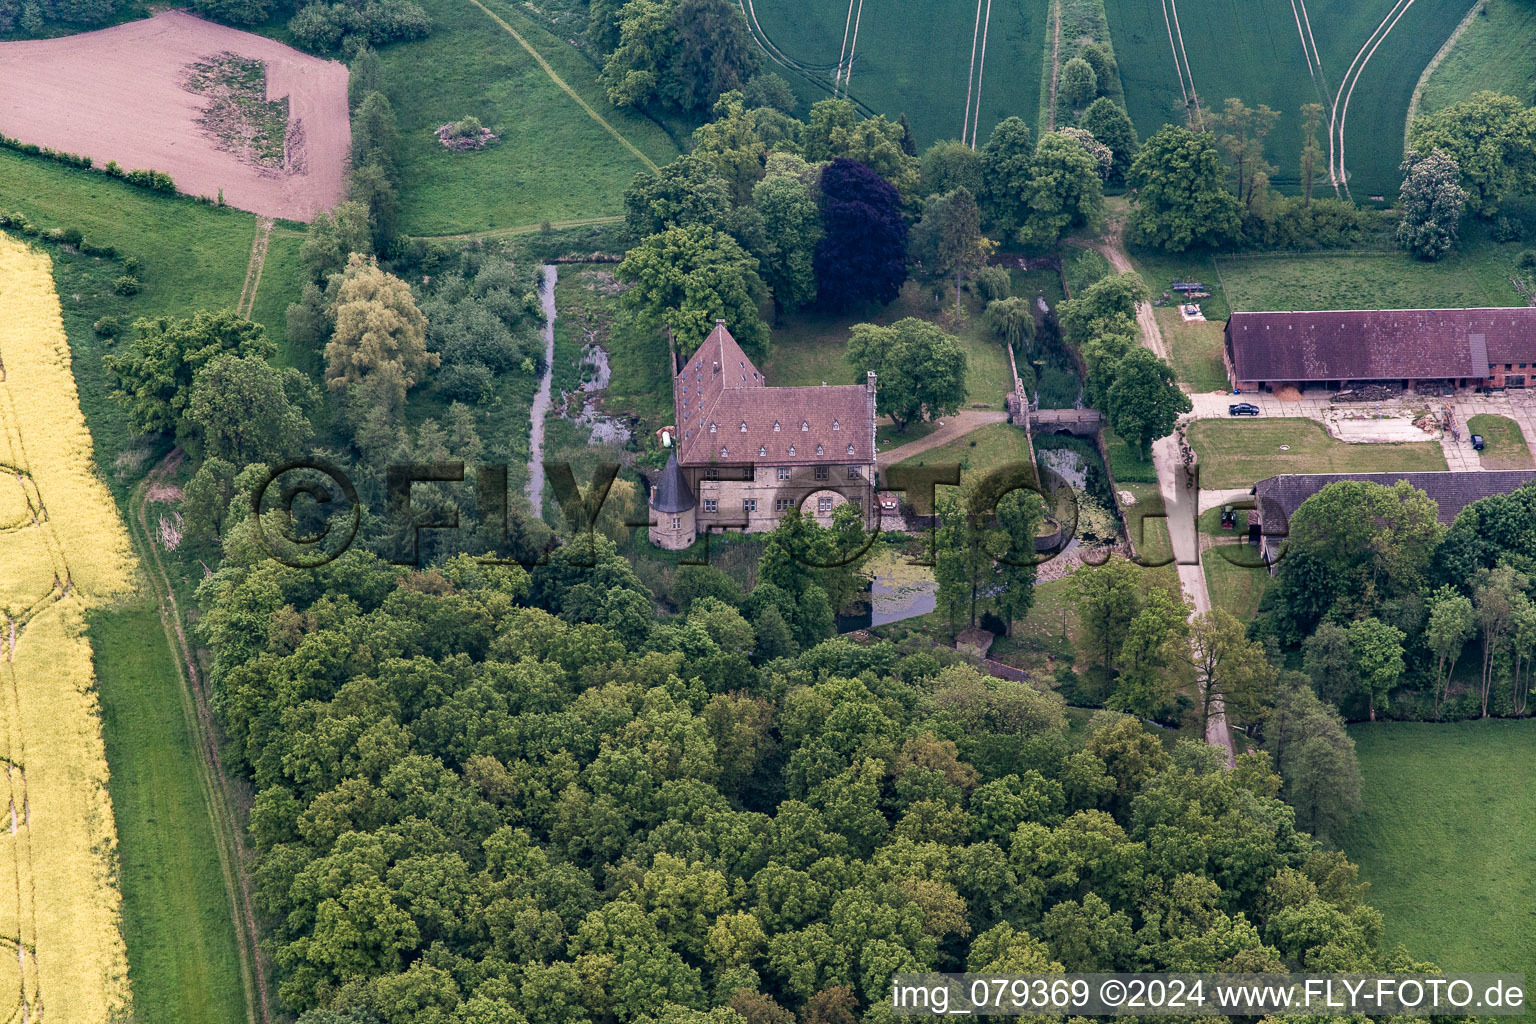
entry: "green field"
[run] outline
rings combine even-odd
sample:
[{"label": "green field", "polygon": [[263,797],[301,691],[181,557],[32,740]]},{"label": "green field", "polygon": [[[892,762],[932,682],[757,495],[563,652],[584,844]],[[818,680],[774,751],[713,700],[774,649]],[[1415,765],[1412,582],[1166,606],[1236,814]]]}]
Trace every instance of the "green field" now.
[{"label": "green field", "polygon": [[[892,117],[906,112],[919,148],[939,139],[960,138],[966,121],[967,95],[971,91],[971,120],[982,143],[996,122],[1015,114],[1033,125],[1037,115],[1048,5],[1040,0],[992,0],[983,62],[979,39],[975,45],[981,81],[978,113],[972,55],[979,10],[985,15],[987,5],[968,0],[856,0],[851,9],[859,22],[848,96],[870,111]],[[773,59],[765,48],[765,65],[791,81],[806,104],[830,97],[834,68],[841,55],[851,6],[843,3],[808,4],[795,0],[756,0],[754,36],[771,44],[783,58]]]},{"label": "green field", "polygon": [[1363,775],[1363,812],[1343,839],[1343,849],[1371,885],[1367,899],[1384,914],[1384,948],[1403,943],[1415,957],[1431,959],[1446,971],[1519,971],[1536,978],[1536,931],[1530,920],[1536,900],[1536,876],[1530,869],[1530,851],[1536,847],[1536,817],[1529,812],[1529,794],[1536,777],[1536,722],[1498,720],[1455,723],[1386,723],[1351,727]]},{"label": "green field", "polygon": [[144,600],[97,614],[90,629],[99,686],[112,803],[118,831],[124,922],[135,1021],[139,1024],[238,1024],[246,1019],[242,978],[228,898],[210,828],[209,814],[193,763],[196,755],[181,706],[177,674],[153,602]]},{"label": "green field", "polygon": [[1536,42],[1536,5],[1527,0],[1484,0],[1483,8],[1425,83],[1420,99],[1419,111],[1429,113],[1466,99],[1478,91],[1491,90],[1515,97],[1527,105],[1536,99],[1536,67],[1529,57]]},{"label": "green field", "polygon": [[[1276,166],[1275,184],[1295,189],[1302,141],[1299,107],[1312,102],[1329,105],[1363,46],[1367,51],[1364,68],[1343,87],[1348,100],[1343,141],[1351,191],[1357,200],[1396,193],[1407,108],[1420,74],[1469,8],[1470,0],[1421,0],[1405,10],[1373,54],[1366,43],[1394,7],[1393,0],[1362,0],[1347,4],[1309,4],[1301,31],[1289,0],[1186,0],[1176,8],[1178,26],[1173,32],[1205,114],[1218,109],[1227,97],[1238,97],[1251,107],[1265,103],[1283,115],[1267,147],[1269,161]],[[1164,5],[1137,0],[1105,0],[1130,114],[1143,138],[1165,123],[1184,123],[1185,105]],[[1303,31],[1309,22],[1318,66],[1309,57],[1314,47],[1303,48]]]},{"label": "green field", "polygon": [[[647,164],[558,85],[517,40],[470,0],[423,0],[434,26],[429,38],[386,48],[380,52],[387,92],[397,115],[402,139],[400,230],[413,235],[446,235],[622,213],[622,192]],[[676,145],[657,124],[638,114],[611,106],[604,95],[592,64],[572,47],[543,30],[504,0],[488,0],[485,6],[527,41],[586,104],[650,161],[661,164],[678,155]],[[432,134],[440,125],[473,115],[501,137],[497,144],[479,152],[450,152]]]},{"label": "green field", "polygon": [[1198,456],[1201,486],[1213,488],[1245,487],[1273,475],[1289,473],[1347,473],[1444,471],[1448,467],[1438,442],[1374,443],[1347,443],[1331,438],[1320,424],[1310,419],[1277,417],[1245,421],[1199,420],[1188,426],[1187,437]]},{"label": "green field", "polygon": [[895,464],[900,467],[960,465],[965,475],[982,474],[1001,467],[1017,463],[1028,463],[1029,457],[1025,434],[1020,428],[1004,423],[997,423],[984,426],[950,442],[927,450]]}]

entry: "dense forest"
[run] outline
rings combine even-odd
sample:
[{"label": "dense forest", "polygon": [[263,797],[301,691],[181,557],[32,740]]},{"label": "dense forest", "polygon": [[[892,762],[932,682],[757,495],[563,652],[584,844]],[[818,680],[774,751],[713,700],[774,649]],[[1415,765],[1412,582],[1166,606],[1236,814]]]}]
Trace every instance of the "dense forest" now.
[{"label": "dense forest", "polygon": [[831,638],[792,656],[769,657],[750,622],[719,598],[697,597],[683,616],[659,622],[628,564],[602,539],[566,546],[532,572],[456,557],[429,571],[407,571],[355,552],[313,573],[229,563],[199,590],[230,759],[256,786],[250,829],[259,853],[255,874],[283,999],[309,1024],[334,1021],[567,1023],[707,1019],[721,1024],[853,1021],[886,1013],[880,998],[893,970],[1361,969],[1408,966],[1379,952],[1381,924],[1345,859],[1298,830],[1266,754],[1247,755],[1225,772],[1216,749],[1184,741],[1172,749],[1136,719],[1105,711],[1075,725],[1056,694],[982,675],[950,653]]}]

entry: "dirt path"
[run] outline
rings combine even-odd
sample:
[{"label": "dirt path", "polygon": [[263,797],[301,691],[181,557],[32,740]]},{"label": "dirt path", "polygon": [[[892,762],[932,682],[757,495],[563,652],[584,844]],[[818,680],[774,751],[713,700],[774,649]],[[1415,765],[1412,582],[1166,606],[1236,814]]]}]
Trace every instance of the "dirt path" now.
[{"label": "dirt path", "polygon": [[882,452],[877,455],[877,466],[882,471],[891,465],[948,443],[984,426],[1007,421],[1007,413],[996,411],[965,410],[953,416],[945,417],[942,425],[928,435]]},{"label": "dirt path", "polygon": [[1408,155],[1409,149],[1408,136],[1422,100],[1424,90],[1430,77],[1448,55],[1485,5],[1486,0],[1477,0],[1451,34],[1426,66],[1417,81],[1411,98],[1404,126],[1404,155]]},{"label": "dirt path", "polygon": [[[1167,516],[1166,520],[1181,585],[1196,615],[1211,611],[1211,602],[1199,550],[1197,493],[1191,488],[1179,456],[1176,437],[1171,435],[1153,443],[1153,461]],[[1123,248],[1121,223],[1111,222],[1105,237],[1091,243],[1091,247],[1102,253],[1118,273],[1136,272]],[[1169,353],[1150,304],[1138,303],[1137,319],[1144,346],[1168,361]],[[1220,701],[1214,703],[1206,734],[1206,741],[1225,750],[1229,767],[1235,766],[1235,748]]]},{"label": "dirt path", "polygon": [[601,126],[653,172],[658,170],[657,164],[632,143],[559,76],[555,70],[533,46],[504,20],[478,0],[468,0],[516,40],[519,45],[535,60],[550,79],[585,111],[591,119]]},{"label": "dirt path", "polygon": [[237,314],[246,319],[250,319],[258,289],[273,224],[272,218],[257,216],[256,221],[254,238],[246,276],[236,308]]},{"label": "dirt path", "polygon": [[187,640],[175,592],[146,515],[144,495],[178,468],[184,453],[175,448],[131,494],[128,521],[133,544],[147,572],[158,606],[161,622],[174,657],[181,686],[183,710],[198,753],[199,781],[213,824],[213,832],[234,921],[249,1024],[269,1024],[271,1017],[265,958],[262,951],[247,867],[251,859],[234,808],[236,803],[220,760],[213,716],[194,655]]},{"label": "dirt path", "polygon": [[541,514],[545,477],[543,465],[543,450],[545,418],[551,403],[551,396],[554,350],[554,325],[556,314],[554,291],[557,278],[557,267],[545,264],[540,289],[540,300],[545,319],[543,334],[545,345],[545,369],[537,392],[531,405],[529,476],[526,494],[536,516]]}]

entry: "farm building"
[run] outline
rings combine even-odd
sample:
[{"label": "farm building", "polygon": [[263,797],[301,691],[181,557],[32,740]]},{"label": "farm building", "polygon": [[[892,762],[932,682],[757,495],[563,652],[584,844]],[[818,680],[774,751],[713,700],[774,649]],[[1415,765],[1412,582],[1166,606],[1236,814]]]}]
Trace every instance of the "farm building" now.
[{"label": "farm building", "polygon": [[1278,559],[1280,549],[1289,531],[1289,519],[1304,502],[1330,484],[1342,481],[1362,481],[1392,487],[1399,481],[1406,481],[1436,503],[1438,521],[1448,527],[1466,506],[1493,495],[1509,493],[1536,481],[1536,470],[1508,470],[1504,471],[1450,471],[1407,473],[1307,474],[1288,474],[1273,476],[1259,482],[1251,489],[1257,509],[1261,552],[1272,570]]},{"label": "farm building", "polygon": [[675,449],[652,490],[650,539],[659,546],[676,551],[692,544],[700,531],[731,529],[753,532],[771,530],[789,508],[797,508],[826,526],[838,505],[852,501],[871,526],[880,514],[873,497],[876,480],[876,376],[870,371],[863,385],[771,387],[719,320],[716,326],[674,379]]},{"label": "farm building", "polygon": [[1524,388],[1536,373],[1536,308],[1508,308],[1232,313],[1225,330],[1224,360],[1229,380],[1237,391],[1254,391],[1284,386],[1341,388],[1347,385],[1380,382],[1410,387],[1416,382],[1443,381],[1458,387],[1481,386]]}]

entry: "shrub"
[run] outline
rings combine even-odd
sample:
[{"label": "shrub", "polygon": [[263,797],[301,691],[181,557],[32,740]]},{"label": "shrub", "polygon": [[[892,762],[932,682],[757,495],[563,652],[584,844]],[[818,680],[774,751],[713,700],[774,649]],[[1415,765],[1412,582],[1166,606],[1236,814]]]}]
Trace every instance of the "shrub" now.
[{"label": "shrub", "polygon": [[108,244],[98,244],[83,240],[81,244],[81,252],[86,255],[108,258],[114,258],[116,254],[115,246]]},{"label": "shrub", "polygon": [[122,168],[117,164],[115,160],[109,160],[104,169],[106,174],[112,177],[116,177],[120,178],[124,176]]},{"label": "shrub", "polygon": [[446,398],[473,404],[482,401],[490,392],[494,383],[494,376],[491,370],[482,363],[470,361],[449,366],[438,374],[437,381],[439,389]]},{"label": "shrub", "polygon": [[1530,250],[1524,250],[1517,259],[1517,265],[1520,269],[1528,271],[1536,270],[1536,251]]},{"label": "shrub", "polygon": [[111,315],[100,317],[93,325],[93,331],[98,336],[108,338],[117,337],[122,331],[124,326],[121,318]]},{"label": "shrub", "polygon": [[135,256],[126,256],[123,261],[123,270],[126,275],[137,277],[140,273],[141,269],[141,262],[139,258]]},{"label": "shrub", "polygon": [[83,234],[80,229],[73,227],[62,229],[61,236],[61,241],[67,244],[79,247],[83,240]]},{"label": "shrub", "polygon": [[1008,297],[1011,291],[1011,280],[1005,268],[988,266],[983,268],[977,273],[976,280],[977,289],[985,303]]},{"label": "shrub", "polygon": [[141,289],[141,284],[138,278],[124,274],[115,280],[113,287],[115,293],[122,296],[130,296],[138,294]]},{"label": "shrub", "polygon": [[1506,215],[1500,215],[1496,220],[1491,230],[1491,237],[1497,242],[1504,243],[1521,241],[1523,237],[1523,226],[1519,221]]}]

